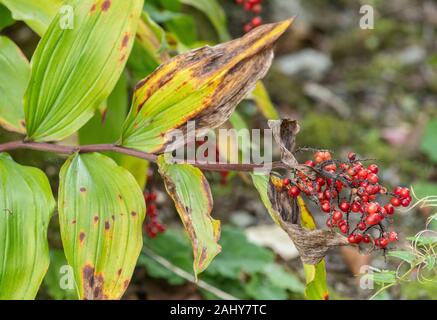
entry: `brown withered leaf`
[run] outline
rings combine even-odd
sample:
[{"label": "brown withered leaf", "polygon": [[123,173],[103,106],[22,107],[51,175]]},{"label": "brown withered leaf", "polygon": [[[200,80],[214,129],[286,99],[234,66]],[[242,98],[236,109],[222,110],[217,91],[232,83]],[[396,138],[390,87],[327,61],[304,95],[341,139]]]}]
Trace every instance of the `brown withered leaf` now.
[{"label": "brown withered leaf", "polygon": [[296,222],[301,221],[299,212],[300,208],[296,199],[291,200],[284,189],[277,187],[269,178],[268,193],[268,197],[271,203],[272,210],[270,210],[270,214],[276,214],[275,220],[289,236],[292,240],[299,252],[302,262],[306,264],[315,265],[322,261],[328,250],[334,247],[349,245],[347,239],[343,236],[334,232],[326,230],[310,230],[301,226]]},{"label": "brown withered leaf", "polygon": [[273,136],[276,142],[279,146],[281,151],[281,161],[291,167],[295,167],[298,166],[298,162],[295,158],[293,154],[295,147],[295,142],[296,136],[300,130],[300,126],[296,120],[284,119],[279,120],[269,120],[267,125],[271,128]]},{"label": "brown withered leaf", "polygon": [[186,125],[188,121],[196,121],[196,135],[204,134],[206,130],[218,127],[228,119],[236,107],[255,86],[258,80],[263,78],[271,65],[273,57],[273,47],[278,38],[288,29],[294,19],[290,19],[279,23],[264,25],[255,29],[241,38],[213,47],[205,47],[182,54],[164,63],[153,73],[137,85],[134,95],[132,107],[124,128],[121,142],[123,146],[151,153],[159,153],[172,151],[185,143],[181,138],[174,142],[172,135],[177,129],[186,134]]}]

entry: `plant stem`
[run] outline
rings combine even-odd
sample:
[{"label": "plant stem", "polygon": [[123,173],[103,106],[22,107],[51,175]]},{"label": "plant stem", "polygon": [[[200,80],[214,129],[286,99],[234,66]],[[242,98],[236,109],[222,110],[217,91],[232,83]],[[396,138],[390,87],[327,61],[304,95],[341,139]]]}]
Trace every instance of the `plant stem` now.
[{"label": "plant stem", "polygon": [[[157,162],[158,155],[144,152],[112,144],[102,144],[78,146],[67,146],[50,143],[17,141],[0,144],[0,152],[12,151],[13,150],[24,149],[42,151],[60,154],[70,155],[75,153],[112,152],[123,154],[153,162]],[[202,170],[209,171],[229,171],[250,172],[265,167],[269,167],[272,169],[285,169],[288,167],[280,161],[267,164],[260,165],[256,164],[231,164],[213,163],[215,164],[191,161],[187,161],[183,163],[190,164]]]}]

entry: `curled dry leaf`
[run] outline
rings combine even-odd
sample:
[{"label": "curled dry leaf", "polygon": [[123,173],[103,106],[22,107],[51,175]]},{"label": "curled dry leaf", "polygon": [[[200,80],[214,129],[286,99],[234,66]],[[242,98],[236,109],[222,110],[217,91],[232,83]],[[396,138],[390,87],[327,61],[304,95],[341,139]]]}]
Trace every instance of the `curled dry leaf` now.
[{"label": "curled dry leaf", "polygon": [[296,136],[300,130],[300,126],[296,120],[284,119],[279,120],[268,120],[268,126],[272,129],[273,136],[276,142],[279,146],[281,151],[281,160],[290,167],[294,167],[298,165],[298,163],[293,154],[295,147],[295,142]]},{"label": "curled dry leaf", "polygon": [[299,216],[300,206],[297,199],[290,200],[286,190],[277,188],[271,177],[269,181],[268,196],[272,205],[272,210],[271,214],[276,214],[276,222],[285,230],[292,240],[300,254],[301,259],[305,264],[316,265],[323,259],[329,249],[335,247],[349,244],[346,238],[339,234],[328,230],[309,230],[296,223],[300,221]]},{"label": "curled dry leaf", "polygon": [[258,80],[264,77],[271,64],[273,57],[273,45],[288,28],[294,19],[290,19],[279,23],[263,25],[241,38],[213,47],[208,46],[182,54],[164,63],[153,73],[137,85],[134,95],[132,108],[125,124],[121,142],[123,146],[140,150],[145,152],[160,153],[173,150],[184,144],[183,138],[173,142],[172,134],[177,128],[186,134],[186,122],[195,121],[198,136],[204,133],[209,129],[218,127],[228,119],[236,107],[255,86]]}]

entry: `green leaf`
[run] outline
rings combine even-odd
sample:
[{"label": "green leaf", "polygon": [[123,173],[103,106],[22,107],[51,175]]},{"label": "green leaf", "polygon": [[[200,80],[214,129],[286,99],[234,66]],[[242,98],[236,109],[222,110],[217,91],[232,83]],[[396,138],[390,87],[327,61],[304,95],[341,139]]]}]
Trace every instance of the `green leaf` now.
[{"label": "green leaf", "polygon": [[64,27],[65,18],[61,12],[55,17],[40,42],[32,59],[32,72],[30,84],[25,97],[25,113],[28,138],[37,141],[53,141],[60,140],[72,134],[82,126],[93,116],[94,112],[109,95],[115,86],[124,67],[131,50],[139,18],[144,0],[119,1],[103,0],[71,0],[74,16],[74,26],[70,29]]},{"label": "green leaf", "polygon": [[383,270],[381,271],[375,271],[372,273],[367,274],[370,280],[374,281],[376,283],[381,285],[395,283],[396,281],[396,271]]},{"label": "green leaf", "polygon": [[55,207],[55,203],[48,180],[44,173],[38,169],[22,166],[14,162],[8,154],[0,153],[0,262],[0,299],[34,299],[49,265],[49,256],[47,234],[48,225]]},{"label": "green leaf", "polygon": [[145,204],[142,192],[134,178],[128,171],[120,167],[111,159],[101,154],[94,153],[81,155],[76,154],[69,158],[61,170],[58,206],[62,240],[67,260],[73,268],[78,292],[81,299],[119,299],[127,288],[142,246],[142,225],[145,215]]},{"label": "green leaf", "polygon": [[[126,76],[122,75],[116,85],[113,91],[99,112],[96,113],[91,120],[82,127],[79,131],[79,141],[81,145],[92,144],[101,144],[114,143],[120,135],[121,133],[123,123],[128,111],[128,90]],[[114,155],[117,159],[120,155]]]},{"label": "green leaf", "polygon": [[426,257],[426,266],[428,270],[433,270],[436,264],[436,257],[431,255],[430,255]]},{"label": "green leaf", "polygon": [[29,81],[30,73],[30,66],[28,61],[19,48],[8,38],[0,35],[0,125],[8,130],[9,130],[21,133],[25,133],[23,103],[23,96]]},{"label": "green leaf", "polygon": [[[163,257],[174,265],[188,272],[192,270],[193,260],[191,244],[185,234],[178,230],[170,228],[164,233],[160,234],[155,238],[144,237],[144,246],[150,250],[155,254]],[[148,273],[151,277],[165,279],[172,285],[179,285],[183,284],[187,281],[172,271],[165,268],[160,264],[142,252],[139,259],[138,264],[145,267]]]},{"label": "green leaf", "polygon": [[281,288],[289,290],[296,293],[304,293],[305,287],[301,281],[298,277],[291,273],[286,271],[280,264],[271,263],[264,269],[264,273],[266,274],[271,283]]},{"label": "green leaf", "polygon": [[190,15],[178,13],[171,14],[172,18],[164,23],[165,27],[178,38],[179,41],[188,46],[193,45],[198,39],[196,26],[194,18]]},{"label": "green leaf", "polygon": [[210,214],[213,206],[213,201],[208,182],[200,170],[188,164],[167,164],[164,154],[158,158],[159,171],[164,180],[165,186],[167,191],[175,203],[176,208],[192,242],[194,258],[193,268],[196,278],[199,273],[205,270],[216,255],[220,252],[221,248],[217,243],[220,237],[220,221],[212,219]]},{"label": "green leaf", "polygon": [[407,240],[412,242],[416,245],[421,246],[425,246],[437,244],[437,236],[430,236],[418,235],[420,236],[408,237],[406,238]]},{"label": "green leaf", "polygon": [[252,276],[248,283],[245,287],[245,290],[249,296],[256,298],[254,299],[267,300],[285,300],[287,297],[287,293],[285,289],[270,282],[269,279],[261,275],[255,274],[257,275]]},{"label": "green leaf", "polygon": [[427,124],[421,145],[421,148],[423,152],[427,154],[434,163],[437,163],[437,138],[436,140],[437,132],[437,120],[434,119]]},{"label": "green leaf", "polygon": [[280,224],[277,217],[278,217],[277,213],[275,212],[273,208],[270,200],[268,196],[268,189],[269,177],[266,175],[256,174],[258,175],[252,174],[251,177],[252,177],[252,181],[255,187],[259,193],[261,198],[262,203],[263,203],[266,208],[272,219],[276,224],[280,226]]},{"label": "green leaf", "polygon": [[307,285],[305,291],[305,295],[307,299],[312,300],[325,300],[329,299],[329,295],[327,287],[326,278],[326,274],[325,261],[323,260],[316,265],[304,264],[304,273],[305,271]]},{"label": "green leaf", "polygon": [[203,12],[209,19],[216,30],[216,31],[219,36],[221,42],[227,41],[231,38],[227,30],[227,24],[225,12],[218,2],[215,0],[181,0],[181,3],[191,6]]},{"label": "green leaf", "polygon": [[252,98],[258,108],[264,116],[266,118],[270,120],[276,120],[280,118],[280,117],[274,106],[266,89],[264,85],[261,81],[259,81],[256,86],[253,92],[252,93]]},{"label": "green leaf", "polygon": [[78,297],[75,288],[61,287],[61,284],[65,281],[69,281],[67,274],[65,270],[69,270],[64,267],[69,267],[66,260],[63,250],[54,249],[56,250],[50,250],[50,265],[47,273],[44,279],[45,290],[52,299],[59,300],[76,300]]},{"label": "green leaf", "polygon": [[44,34],[44,33],[59,10],[61,6],[65,1],[63,0],[37,0],[39,1],[31,0],[0,0],[0,2],[4,5],[9,8],[15,20],[23,21],[40,36]]},{"label": "green leaf", "polygon": [[240,278],[242,273],[249,274],[264,272],[268,265],[274,262],[274,254],[270,251],[262,247],[260,247],[248,241],[246,235],[239,229],[227,226],[223,228],[220,243],[223,249],[221,254],[214,259],[206,273],[212,276],[219,276],[237,280]]},{"label": "green leaf", "polygon": [[256,29],[242,38],[214,47],[205,47],[182,54],[164,63],[153,73],[137,85],[134,95],[131,109],[124,127],[121,145],[146,152],[161,153],[167,149],[170,144],[173,151],[182,141],[173,142],[171,135],[175,130],[185,126],[188,121],[196,120],[196,129],[200,131],[217,127],[227,121],[237,105],[255,85],[258,79],[262,78],[270,66],[273,57],[272,46],[291,24],[293,20],[287,20],[276,24],[266,25]]},{"label": "green leaf", "polygon": [[413,253],[406,251],[389,251],[388,254],[388,256],[394,257],[400,259],[409,263],[410,264],[412,264],[416,258],[416,257]]},{"label": "green leaf", "polygon": [[3,5],[1,4],[1,0],[0,1],[0,31],[5,28],[15,23],[15,21],[12,17],[12,15],[10,11]]}]

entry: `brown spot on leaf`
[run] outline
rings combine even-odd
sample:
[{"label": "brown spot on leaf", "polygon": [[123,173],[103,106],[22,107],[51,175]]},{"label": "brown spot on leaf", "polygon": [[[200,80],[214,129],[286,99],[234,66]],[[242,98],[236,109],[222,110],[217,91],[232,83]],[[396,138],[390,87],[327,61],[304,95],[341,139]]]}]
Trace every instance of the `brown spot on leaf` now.
[{"label": "brown spot on leaf", "polygon": [[128,33],[126,33],[123,38],[122,41],[122,48],[128,47],[127,46],[130,38]]},{"label": "brown spot on leaf", "polygon": [[90,11],[91,13],[95,11],[96,9],[96,4],[94,3],[91,8]]},{"label": "brown spot on leaf", "polygon": [[117,275],[120,276],[122,272],[122,268],[120,268],[119,270],[118,268]]},{"label": "brown spot on leaf", "polygon": [[111,5],[111,1],[109,0],[105,0],[102,4],[101,8],[103,12],[104,12],[108,11]]},{"label": "brown spot on leaf", "polygon": [[111,217],[114,222],[115,220],[115,215],[112,215]]},{"label": "brown spot on leaf", "polygon": [[72,220],[71,223],[72,224],[76,224],[76,220]]},{"label": "brown spot on leaf", "polygon": [[123,284],[125,290],[126,288],[127,290],[127,288],[129,285],[129,280],[125,280]]},{"label": "brown spot on leaf", "polygon": [[95,224],[99,221],[99,217],[97,215],[93,217],[95,218],[93,219]]},{"label": "brown spot on leaf", "polygon": [[83,243],[86,236],[84,232],[80,232],[79,237],[80,243],[82,244]]},{"label": "brown spot on leaf", "polygon": [[135,211],[132,211],[131,214],[134,218],[137,214]]},{"label": "brown spot on leaf", "polygon": [[123,200],[123,198],[121,194],[118,195],[119,200]]},{"label": "brown spot on leaf", "polygon": [[96,275],[94,267],[88,264],[86,264],[82,270],[83,284],[83,298],[86,300],[106,300],[109,298],[103,292],[104,279],[102,274]]},{"label": "brown spot on leaf", "polygon": [[85,193],[87,189],[85,187],[81,187],[80,190],[80,192],[84,193],[84,191]]},{"label": "brown spot on leaf", "polygon": [[110,229],[110,225],[109,221],[105,221],[105,230],[109,230]]}]

